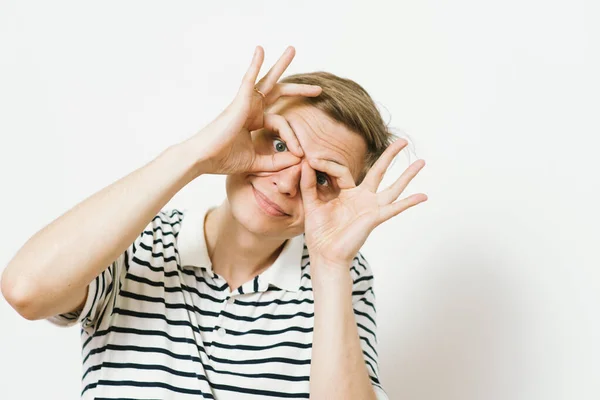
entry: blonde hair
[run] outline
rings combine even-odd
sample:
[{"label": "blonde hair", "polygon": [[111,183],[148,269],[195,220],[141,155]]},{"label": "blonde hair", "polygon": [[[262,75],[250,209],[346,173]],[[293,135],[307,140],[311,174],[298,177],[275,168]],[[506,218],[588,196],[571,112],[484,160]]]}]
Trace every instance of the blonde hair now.
[{"label": "blonde hair", "polygon": [[315,107],[322,111],[330,117],[364,138],[367,148],[363,168],[356,183],[360,184],[371,167],[384,151],[398,136],[390,131],[389,127],[384,121],[374,101],[364,88],[353,80],[341,77],[324,71],[306,73],[300,73],[287,76],[280,80],[281,83],[291,83],[317,85],[323,87],[320,95],[316,97],[303,97],[301,102]]}]

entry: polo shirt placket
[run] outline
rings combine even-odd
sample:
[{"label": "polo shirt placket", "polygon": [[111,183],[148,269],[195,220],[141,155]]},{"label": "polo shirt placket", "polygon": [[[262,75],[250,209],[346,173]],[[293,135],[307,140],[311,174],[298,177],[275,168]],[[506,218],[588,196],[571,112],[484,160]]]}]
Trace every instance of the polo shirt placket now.
[{"label": "polo shirt placket", "polygon": [[[209,338],[212,345],[205,348],[209,356],[218,356],[218,352],[214,351],[219,348],[215,346],[214,343],[225,345],[235,345],[236,341],[232,335],[227,333],[227,329],[233,329],[240,330],[240,324],[236,323],[241,320],[243,324],[243,317],[236,314],[236,298],[251,297],[258,293],[265,292],[268,290],[277,289],[277,287],[268,281],[268,274],[262,273],[232,291],[226,280],[212,270],[211,264],[204,264],[203,268],[208,276],[212,276],[213,281],[215,286],[224,288],[222,306],[218,317]],[[225,318],[225,313],[235,316],[240,319]]]}]

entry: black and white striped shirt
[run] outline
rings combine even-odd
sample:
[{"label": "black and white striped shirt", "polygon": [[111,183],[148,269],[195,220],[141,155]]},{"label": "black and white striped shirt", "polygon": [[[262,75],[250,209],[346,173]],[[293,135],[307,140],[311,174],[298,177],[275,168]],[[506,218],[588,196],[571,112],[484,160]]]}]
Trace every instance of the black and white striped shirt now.
[{"label": "black and white striped shirt", "polygon": [[[130,399],[202,398],[222,400],[270,398],[308,398],[314,310],[309,258],[303,234],[288,240],[274,264],[258,275],[233,291],[222,277],[212,271],[204,235],[204,218],[208,210],[161,210],[125,252],[89,285],[88,298],[81,312],[64,314],[48,318],[51,322],[61,325],[81,324],[82,358],[82,399]],[[379,399],[388,399],[378,380],[378,365],[373,274],[366,260],[358,252],[350,269],[353,282],[353,305],[366,367]]]}]

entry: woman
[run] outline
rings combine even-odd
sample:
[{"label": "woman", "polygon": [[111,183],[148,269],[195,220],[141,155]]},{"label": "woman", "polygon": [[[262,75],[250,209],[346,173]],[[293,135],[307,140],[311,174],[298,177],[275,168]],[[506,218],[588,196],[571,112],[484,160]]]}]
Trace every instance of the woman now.
[{"label": "woman", "polygon": [[[13,258],[3,274],[2,291],[9,303],[26,319],[47,319],[62,326],[81,322],[83,359],[82,398],[176,398],[197,397],[221,399],[268,398],[354,399],[387,398],[378,379],[373,278],[370,266],[358,251],[371,231],[381,223],[428,198],[423,193],[395,201],[424,164],[422,159],[412,164],[392,186],[378,193],[378,186],[388,166],[407,142],[392,139],[368,94],[356,83],[324,72],[295,75],[278,81],[295,56],[291,46],[260,81],[256,82],[265,54],[259,45],[235,99],[215,120],[191,138],[167,149],[151,162],[85,200],[34,235]],[[164,205],[188,183],[203,174],[227,174],[227,197],[220,206],[207,209],[161,210]]]}]

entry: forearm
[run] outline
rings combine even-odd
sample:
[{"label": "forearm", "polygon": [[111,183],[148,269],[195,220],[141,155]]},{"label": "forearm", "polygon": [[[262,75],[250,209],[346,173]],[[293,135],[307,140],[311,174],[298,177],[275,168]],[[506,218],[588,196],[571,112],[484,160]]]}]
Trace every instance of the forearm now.
[{"label": "forearm", "polygon": [[2,292],[12,306],[29,319],[39,319],[67,311],[74,306],[73,293],[82,293],[89,283],[123,253],[161,209],[178,191],[197,176],[194,161],[184,143],[168,148],[152,161],[89,197],[59,217],[32,236],[15,255],[6,268],[2,277]]},{"label": "forearm", "polygon": [[376,398],[365,364],[352,304],[352,281],[348,268],[329,268],[325,265],[318,262],[311,263],[311,274],[314,298],[314,325],[310,381],[310,398],[317,400],[326,399],[331,400],[342,399],[347,400],[358,399],[363,400]]}]

